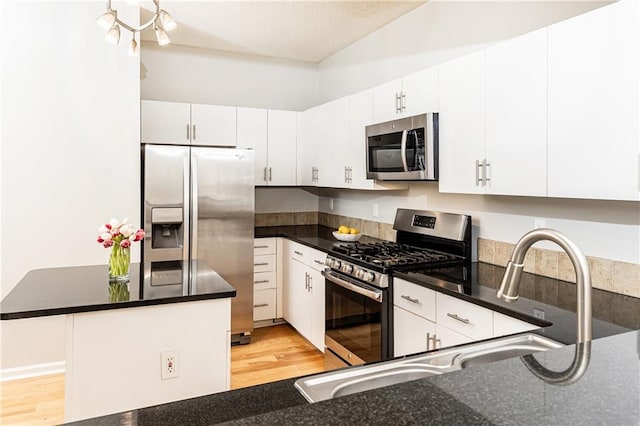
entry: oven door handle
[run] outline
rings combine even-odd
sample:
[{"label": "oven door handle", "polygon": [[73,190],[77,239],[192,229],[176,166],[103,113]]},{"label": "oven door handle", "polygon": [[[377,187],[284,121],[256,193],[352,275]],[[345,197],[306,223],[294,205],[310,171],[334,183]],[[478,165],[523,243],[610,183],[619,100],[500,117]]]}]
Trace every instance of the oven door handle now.
[{"label": "oven door handle", "polygon": [[349,282],[341,279],[325,271],[322,271],[321,274],[328,280],[335,284],[371,299],[376,301],[382,304],[383,298],[383,292],[379,290],[373,289],[367,289]]},{"label": "oven door handle", "polygon": [[404,172],[408,172],[408,165],[406,157],[407,147],[407,141],[408,133],[407,129],[402,131],[401,142],[401,157],[402,163],[404,170]]}]

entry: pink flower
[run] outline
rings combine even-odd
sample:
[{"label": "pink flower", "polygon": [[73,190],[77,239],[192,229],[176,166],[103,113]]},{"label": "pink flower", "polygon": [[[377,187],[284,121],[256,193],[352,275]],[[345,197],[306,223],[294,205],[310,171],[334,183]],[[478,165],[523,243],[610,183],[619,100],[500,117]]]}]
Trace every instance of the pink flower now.
[{"label": "pink flower", "polygon": [[103,243],[104,241],[100,236],[97,238],[97,242],[99,243]]},{"label": "pink flower", "polygon": [[109,230],[113,227],[109,224],[105,224],[104,227],[108,230]]},{"label": "pink flower", "polygon": [[107,248],[111,247],[113,245],[113,241],[111,240],[107,241],[104,241],[103,244],[104,247]]},{"label": "pink flower", "polygon": [[139,241],[145,238],[145,233],[143,229],[139,229],[135,234],[135,237],[134,241]]},{"label": "pink flower", "polygon": [[120,246],[123,248],[129,248],[131,244],[131,242],[127,239],[124,240],[120,242]]}]

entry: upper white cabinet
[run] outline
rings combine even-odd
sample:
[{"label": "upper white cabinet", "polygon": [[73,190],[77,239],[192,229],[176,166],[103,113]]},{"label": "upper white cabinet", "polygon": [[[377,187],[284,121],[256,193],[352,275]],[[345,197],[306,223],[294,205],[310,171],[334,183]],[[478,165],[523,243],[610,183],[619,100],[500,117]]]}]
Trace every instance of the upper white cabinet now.
[{"label": "upper white cabinet", "polygon": [[318,169],[316,182],[318,186],[331,187],[345,187],[348,182],[348,169],[350,161],[349,154],[349,100],[346,96],[319,106],[316,111],[317,129],[317,150]]},{"label": "upper white cabinet", "polygon": [[383,122],[407,116],[411,116],[423,113],[438,111],[438,67],[432,67],[409,75],[399,79],[379,85],[373,88],[373,122]]},{"label": "upper white cabinet", "polygon": [[237,144],[238,148],[251,148],[255,150],[255,185],[267,185],[268,169],[267,118],[267,109],[247,108],[238,107],[237,112]]},{"label": "upper white cabinet", "polygon": [[484,193],[484,188],[480,180],[483,174],[482,163],[484,158],[485,136],[485,51],[480,51],[448,62],[440,66],[439,77],[439,186],[440,192],[474,193]]},{"label": "upper white cabinet", "polygon": [[268,147],[268,164],[267,177],[268,185],[296,185],[296,160],[297,120],[297,113],[293,111],[273,110],[268,110],[268,133],[267,137]]},{"label": "upper white cabinet", "polygon": [[168,144],[187,144],[213,146],[236,146],[236,107],[168,102],[142,100],[141,105],[141,142],[145,143]]},{"label": "upper white cabinet", "polygon": [[558,197],[631,200],[639,200],[639,92],[640,69],[638,64],[640,52],[638,1],[634,0],[622,0],[549,27],[549,123],[548,196]]},{"label": "upper white cabinet", "polygon": [[547,130],[547,30],[543,29],[496,45],[486,49],[486,143],[484,159],[485,175],[484,187],[489,194],[540,196],[546,196]]},{"label": "upper white cabinet", "polygon": [[318,146],[319,120],[318,122],[319,107],[315,107],[302,112],[298,113],[297,155],[297,184],[303,186],[317,186],[318,178]]}]

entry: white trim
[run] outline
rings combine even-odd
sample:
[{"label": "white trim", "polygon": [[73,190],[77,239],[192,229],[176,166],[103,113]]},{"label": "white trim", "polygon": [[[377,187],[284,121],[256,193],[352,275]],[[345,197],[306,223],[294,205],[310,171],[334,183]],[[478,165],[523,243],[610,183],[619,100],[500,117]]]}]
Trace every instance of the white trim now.
[{"label": "white trim", "polygon": [[0,382],[22,379],[60,373],[65,373],[65,361],[56,361],[58,362],[43,363],[3,369],[0,370]]}]

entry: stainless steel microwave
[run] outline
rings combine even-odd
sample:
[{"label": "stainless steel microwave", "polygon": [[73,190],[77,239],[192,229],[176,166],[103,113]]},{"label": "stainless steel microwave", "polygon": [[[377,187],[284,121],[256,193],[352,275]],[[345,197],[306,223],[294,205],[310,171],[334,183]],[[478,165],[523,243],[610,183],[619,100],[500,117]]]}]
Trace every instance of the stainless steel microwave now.
[{"label": "stainless steel microwave", "polygon": [[367,178],[381,180],[438,180],[438,113],[427,113],[411,117],[370,125],[365,127],[366,141],[366,150]]}]

